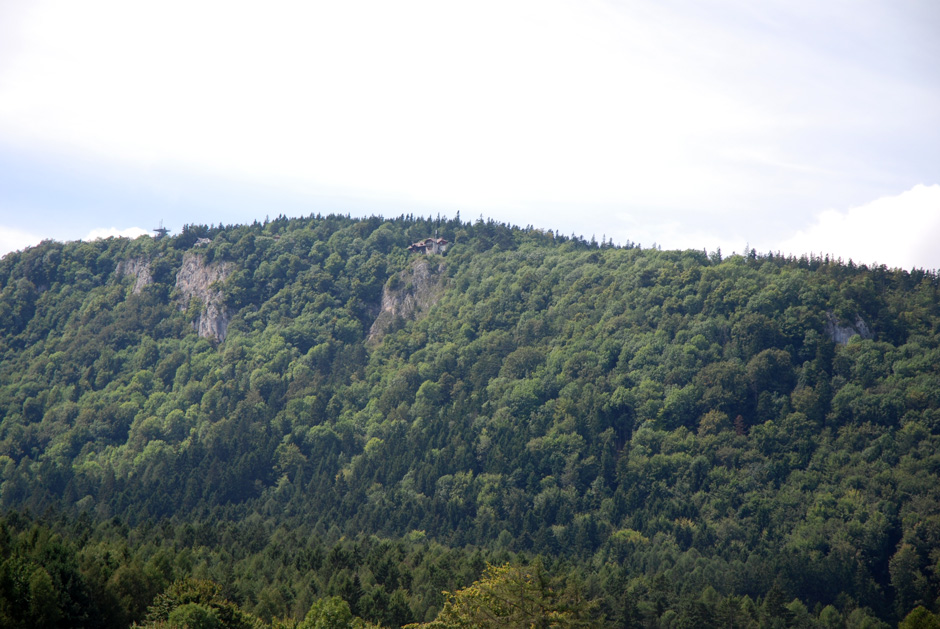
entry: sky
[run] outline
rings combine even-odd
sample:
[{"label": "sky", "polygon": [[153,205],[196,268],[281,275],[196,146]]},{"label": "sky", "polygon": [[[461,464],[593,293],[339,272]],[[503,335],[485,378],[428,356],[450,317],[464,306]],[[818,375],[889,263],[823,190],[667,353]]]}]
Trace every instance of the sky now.
[{"label": "sky", "polygon": [[244,223],[269,217],[337,213],[393,217],[405,214],[477,217],[647,247],[822,254],[902,268],[940,268],[940,6],[935,0],[472,0],[245,2],[238,1],[0,0],[0,255],[45,239],[72,240],[147,233],[162,223],[175,234],[186,224]]}]

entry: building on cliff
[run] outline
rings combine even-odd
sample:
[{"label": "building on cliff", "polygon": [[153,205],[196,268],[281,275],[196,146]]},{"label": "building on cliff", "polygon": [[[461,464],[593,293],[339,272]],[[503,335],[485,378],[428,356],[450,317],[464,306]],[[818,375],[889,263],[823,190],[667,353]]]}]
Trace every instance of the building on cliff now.
[{"label": "building on cliff", "polygon": [[408,247],[408,251],[413,253],[436,254],[442,254],[446,252],[450,244],[446,239],[442,238],[428,238],[415,242]]}]

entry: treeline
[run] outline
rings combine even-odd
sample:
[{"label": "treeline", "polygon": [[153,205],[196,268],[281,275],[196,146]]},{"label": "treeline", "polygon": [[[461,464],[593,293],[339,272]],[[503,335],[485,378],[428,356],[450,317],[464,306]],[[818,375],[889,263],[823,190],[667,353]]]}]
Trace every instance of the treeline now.
[{"label": "treeline", "polygon": [[[238,627],[265,628],[426,626],[430,628],[508,626],[528,626],[546,621],[553,627],[644,626],[715,627],[886,627],[868,608],[854,606],[842,611],[833,605],[808,607],[798,599],[788,601],[777,583],[764,596],[722,595],[710,585],[694,595],[678,595],[671,580],[665,576],[630,578],[621,570],[600,580],[589,565],[478,549],[448,549],[415,534],[395,541],[371,536],[328,544],[316,536],[303,540],[292,539],[293,531],[277,529],[261,551],[249,554],[196,544],[184,545],[175,531],[159,537],[145,526],[131,531],[117,519],[94,526],[87,522],[56,521],[51,527],[15,513],[0,521],[0,624],[5,627],[126,627],[135,620],[140,627]],[[921,606],[909,614],[911,627],[928,626],[938,618]],[[292,556],[288,550],[300,547],[300,553]]]},{"label": "treeline", "polygon": [[[441,590],[455,592],[484,577],[485,566],[540,564],[585,604],[571,619],[613,626],[879,626],[897,623],[920,606],[933,614],[940,589],[940,369],[938,277],[932,272],[860,266],[823,257],[739,256],[625,247],[488,221],[405,216],[392,220],[313,216],[237,226],[188,226],[175,238],[44,244],[0,259],[0,506],[8,514],[3,559],[16,568],[1,590],[18,613],[31,609],[31,574],[62,596],[61,626],[70,608],[103,615],[109,627],[147,621],[147,608],[187,577],[217,584],[194,586],[205,600],[223,601],[262,623],[302,621],[315,604],[347,606],[350,617],[384,626],[433,621],[446,603]],[[231,319],[224,342],[197,337],[191,325],[205,305],[182,302],[175,279],[186,255],[232,268],[220,289]],[[402,299],[422,300],[409,243],[438,233],[454,245],[428,267],[440,289],[415,318],[400,318],[368,340],[388,286]],[[31,548],[55,539],[71,568],[50,567]],[[91,548],[107,549],[107,570],[85,559]],[[84,582],[88,597],[62,588]],[[96,612],[89,601],[111,601]]]}]

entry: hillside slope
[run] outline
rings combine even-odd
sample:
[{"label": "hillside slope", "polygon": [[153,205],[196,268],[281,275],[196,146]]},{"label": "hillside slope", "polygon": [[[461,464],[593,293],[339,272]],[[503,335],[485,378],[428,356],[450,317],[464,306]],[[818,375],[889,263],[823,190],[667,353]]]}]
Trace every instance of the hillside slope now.
[{"label": "hillside slope", "polygon": [[[179,577],[213,578],[231,600],[263,618],[302,617],[313,601],[329,594],[343,597],[357,615],[387,625],[432,618],[443,602],[439,590],[470,585],[488,561],[525,561],[537,554],[594,600],[595,621],[618,626],[668,626],[821,622],[834,618],[896,622],[920,604],[932,608],[940,591],[940,306],[936,274],[854,266],[826,259],[712,255],[616,247],[493,223],[405,218],[388,221],[329,216],[220,227],[189,226],[176,238],[44,244],[0,260],[0,505],[11,520],[4,557],[45,565],[14,542],[30,530],[56,530],[78,557],[74,572],[122,601],[114,626],[139,618],[155,594]],[[409,243],[436,233],[455,243],[444,256],[407,253]],[[142,585],[126,600],[114,576],[130,565]],[[94,560],[90,546],[123,548],[118,559]]]}]

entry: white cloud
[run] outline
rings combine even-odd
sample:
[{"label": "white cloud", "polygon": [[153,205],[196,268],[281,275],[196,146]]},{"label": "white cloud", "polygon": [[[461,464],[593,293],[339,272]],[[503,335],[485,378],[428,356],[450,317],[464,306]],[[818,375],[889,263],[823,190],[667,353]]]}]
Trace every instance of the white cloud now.
[{"label": "white cloud", "polygon": [[41,236],[29,232],[14,228],[0,225],[0,256],[7,255],[5,254],[39,244],[43,240]]},{"label": "white cloud", "polygon": [[[830,164],[817,162],[819,128],[837,127],[848,118],[846,103],[822,95],[843,93],[841,87],[822,90],[848,73],[851,57],[830,63],[818,49],[792,41],[789,31],[768,33],[754,26],[758,19],[729,5],[710,12],[639,2],[625,6],[602,3],[479,0],[472,3],[350,1],[346,3],[278,2],[259,10],[252,4],[179,0],[143,5],[115,0],[91,0],[87,3],[40,1],[22,22],[22,45],[0,85],[0,132],[34,147],[38,141],[145,164],[164,163],[290,185],[301,183],[355,189],[422,202],[488,208],[550,203],[612,203],[721,211],[754,207],[753,196],[795,187],[768,181],[782,176],[775,164],[794,164],[801,173],[828,172]],[[806,131],[811,145],[794,148],[782,140]],[[897,85],[889,102],[921,102]],[[792,25],[793,17],[778,7],[772,21]],[[739,176],[748,165],[762,170],[751,179]],[[864,112],[866,128],[879,127]],[[854,75],[851,85],[872,83]]]},{"label": "white cloud", "polygon": [[429,1],[276,4],[260,12],[243,4],[170,1],[144,7],[111,0],[95,0],[79,9],[71,3],[40,3],[24,28],[29,45],[9,73],[0,94],[0,129],[24,142],[40,141],[146,163],[168,162],[257,178],[362,188],[431,203],[450,202],[488,207],[536,201],[610,202],[628,196],[648,197],[665,189],[687,202],[694,193],[668,186],[677,177],[709,192],[713,178],[694,163],[702,142],[720,133],[756,127],[758,116],[695,79],[695,67],[684,68],[667,49],[675,42],[667,26],[642,24],[632,13],[560,2],[479,2],[457,6]]},{"label": "white cloud", "polygon": [[843,211],[829,209],[819,214],[812,225],[770,248],[797,255],[806,253],[829,254],[867,264],[880,264],[907,269],[918,267],[940,270],[940,185],[918,185],[900,194],[881,198],[866,204]]},{"label": "white cloud", "polygon": [[133,239],[149,233],[147,230],[137,227],[132,227],[124,229],[119,229],[114,226],[109,228],[96,228],[91,230],[82,240],[88,241],[100,239],[105,239],[111,237],[123,237]]},{"label": "white cloud", "polygon": [[[48,234],[43,236],[16,228],[0,225],[0,256],[37,245],[45,239],[52,237]],[[81,240],[88,241],[113,237],[124,237],[132,239],[150,233],[146,230],[138,227],[132,227],[121,229],[114,227],[107,228],[96,228],[89,231]]]}]

